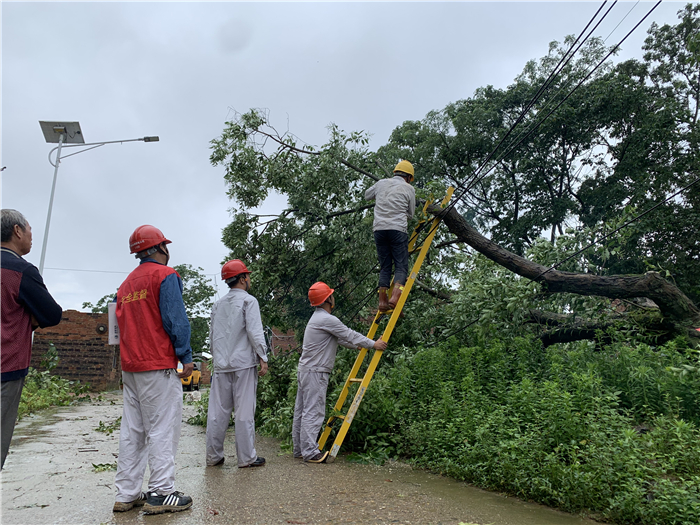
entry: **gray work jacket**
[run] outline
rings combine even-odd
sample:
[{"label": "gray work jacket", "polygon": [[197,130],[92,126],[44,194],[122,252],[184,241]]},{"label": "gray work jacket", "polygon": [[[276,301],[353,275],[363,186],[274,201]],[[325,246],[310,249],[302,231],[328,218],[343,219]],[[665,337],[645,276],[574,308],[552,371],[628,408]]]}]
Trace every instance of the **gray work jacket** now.
[{"label": "gray work jacket", "polygon": [[407,233],[407,220],[413,217],[415,209],[415,190],[413,186],[407,183],[401,176],[396,175],[389,179],[383,179],[367,189],[364,196],[366,200],[376,200],[374,211],[374,217],[373,230],[396,230]]},{"label": "gray work jacket", "polygon": [[211,350],[215,371],[224,372],[232,372],[257,366],[260,359],[267,362],[266,345],[258,301],[244,290],[239,288],[232,288],[226,295],[215,303],[212,309],[210,331]]},{"label": "gray work jacket", "polygon": [[301,355],[298,365],[298,371],[332,372],[335,361],[338,344],[350,348],[373,348],[374,341],[344,325],[338,318],[319,307],[312,315],[305,330]]}]

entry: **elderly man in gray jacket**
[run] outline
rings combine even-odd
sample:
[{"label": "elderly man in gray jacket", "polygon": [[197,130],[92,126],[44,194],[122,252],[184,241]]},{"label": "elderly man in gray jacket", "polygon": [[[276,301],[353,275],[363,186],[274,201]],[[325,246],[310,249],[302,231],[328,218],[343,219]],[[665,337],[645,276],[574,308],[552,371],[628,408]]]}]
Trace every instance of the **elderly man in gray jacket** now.
[{"label": "elderly man in gray jacket", "polygon": [[337,318],[330,313],[335,305],[334,290],[322,282],[317,282],[308,290],[310,304],[316,308],[305,330],[301,356],[298,365],[298,389],[296,398],[292,433],[293,441],[293,453],[295,458],[303,458],[305,462],[322,463],[327,459],[328,451],[322,454],[317,445],[317,439],[325,417],[326,394],[330,373],[334,366],[338,344],[351,348],[371,348],[385,350],[388,344],[380,339],[374,341],[347,327]]},{"label": "elderly man in gray jacket", "polygon": [[[228,294],[214,304],[211,316],[210,337],[214,370],[210,392],[206,437],[206,461],[208,466],[218,466],[224,464],[224,441],[232,411],[234,411],[237,461],[239,468],[263,466],[266,459],[257,456],[255,445],[255,416],[258,375],[263,376],[267,373],[267,348],[257,299],[247,293],[250,287],[250,273],[244,263],[237,259],[227,262],[222,269],[222,277],[230,288]],[[257,372],[258,362],[262,368]]]}]

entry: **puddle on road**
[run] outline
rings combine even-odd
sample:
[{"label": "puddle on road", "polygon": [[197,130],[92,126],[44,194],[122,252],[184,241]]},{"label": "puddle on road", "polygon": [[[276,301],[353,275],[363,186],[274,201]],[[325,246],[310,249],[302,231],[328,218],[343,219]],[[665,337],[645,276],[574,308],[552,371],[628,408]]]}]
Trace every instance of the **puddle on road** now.
[{"label": "puddle on road", "polygon": [[[84,523],[143,524],[261,523],[338,524],[344,523],[455,524],[459,522],[498,525],[591,525],[595,522],[475,488],[454,480],[394,462],[381,466],[353,464],[339,458],[334,464],[322,465],[305,464],[280,451],[278,440],[259,437],[257,443],[258,454],[267,458],[267,466],[256,469],[236,468],[234,435],[230,429],[225,443],[226,461],[223,467],[205,467],[205,429],[183,423],[177,462],[176,488],[193,497],[193,509],[180,513],[146,517],[137,510],[113,515],[114,490],[114,471],[94,472],[93,464],[114,463],[118,449],[118,430],[109,435],[95,431],[100,421],[112,424],[121,414],[121,398],[116,392],[103,403],[55,409],[27,419],[18,424],[2,477],[2,524]],[[191,405],[186,405],[184,420],[195,411]]]}]

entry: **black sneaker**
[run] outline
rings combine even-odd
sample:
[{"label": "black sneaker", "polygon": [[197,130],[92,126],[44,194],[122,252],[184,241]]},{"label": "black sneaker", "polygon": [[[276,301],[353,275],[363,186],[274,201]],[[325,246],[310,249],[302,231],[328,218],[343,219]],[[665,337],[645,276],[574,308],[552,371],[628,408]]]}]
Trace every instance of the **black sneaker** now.
[{"label": "black sneaker", "polygon": [[264,466],[266,462],[265,458],[259,457],[257,457],[254,462],[248,465],[243,466],[239,466],[239,468],[243,468],[256,467]]},{"label": "black sneaker", "polygon": [[304,459],[304,462],[313,463],[326,463],[327,458],[329,453],[329,451],[325,451],[327,452],[321,452],[317,454],[311,458],[307,459]]},{"label": "black sneaker", "polygon": [[137,499],[130,502],[115,502],[113,509],[113,512],[123,512],[128,511],[135,507],[141,507],[146,503],[147,499],[147,494],[143,491]]},{"label": "black sneaker", "polygon": [[168,495],[162,496],[154,492],[149,493],[143,510],[145,514],[158,514],[168,512],[177,512],[185,510],[192,506],[192,498],[184,495],[180,492],[176,491]]},{"label": "black sneaker", "polygon": [[225,461],[225,457],[222,457],[220,460],[215,463],[206,465],[209,466],[213,467],[215,466],[219,466],[223,465]]}]

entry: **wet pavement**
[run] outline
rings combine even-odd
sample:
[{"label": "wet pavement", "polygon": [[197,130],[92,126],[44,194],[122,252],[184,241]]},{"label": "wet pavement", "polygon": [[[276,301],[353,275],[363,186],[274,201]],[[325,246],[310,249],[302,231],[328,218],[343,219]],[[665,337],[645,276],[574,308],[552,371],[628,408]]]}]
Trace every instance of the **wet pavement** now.
[{"label": "wet pavement", "polygon": [[[112,434],[96,432],[101,420],[106,426],[121,416],[121,396],[118,391],[102,395],[102,401],[57,409],[26,418],[18,424],[4,469],[0,476],[2,524],[141,524],[158,525],[251,523],[256,524],[367,523],[408,524],[551,525],[592,525],[596,522],[489,492],[397,462],[391,462],[381,466],[353,464],[340,457],[332,464],[306,464],[281,450],[277,440],[258,436],[257,453],[268,460],[263,468],[241,469],[236,468],[234,434],[230,428],[225,445],[226,461],[223,467],[205,467],[205,429],[183,423],[177,462],[176,489],[194,498],[193,508],[179,513],[146,516],[137,509],[123,513],[112,513],[115,493],[113,470],[96,472],[92,465],[115,463],[118,450],[118,429]],[[194,414],[194,406],[186,403],[184,419]]]}]

